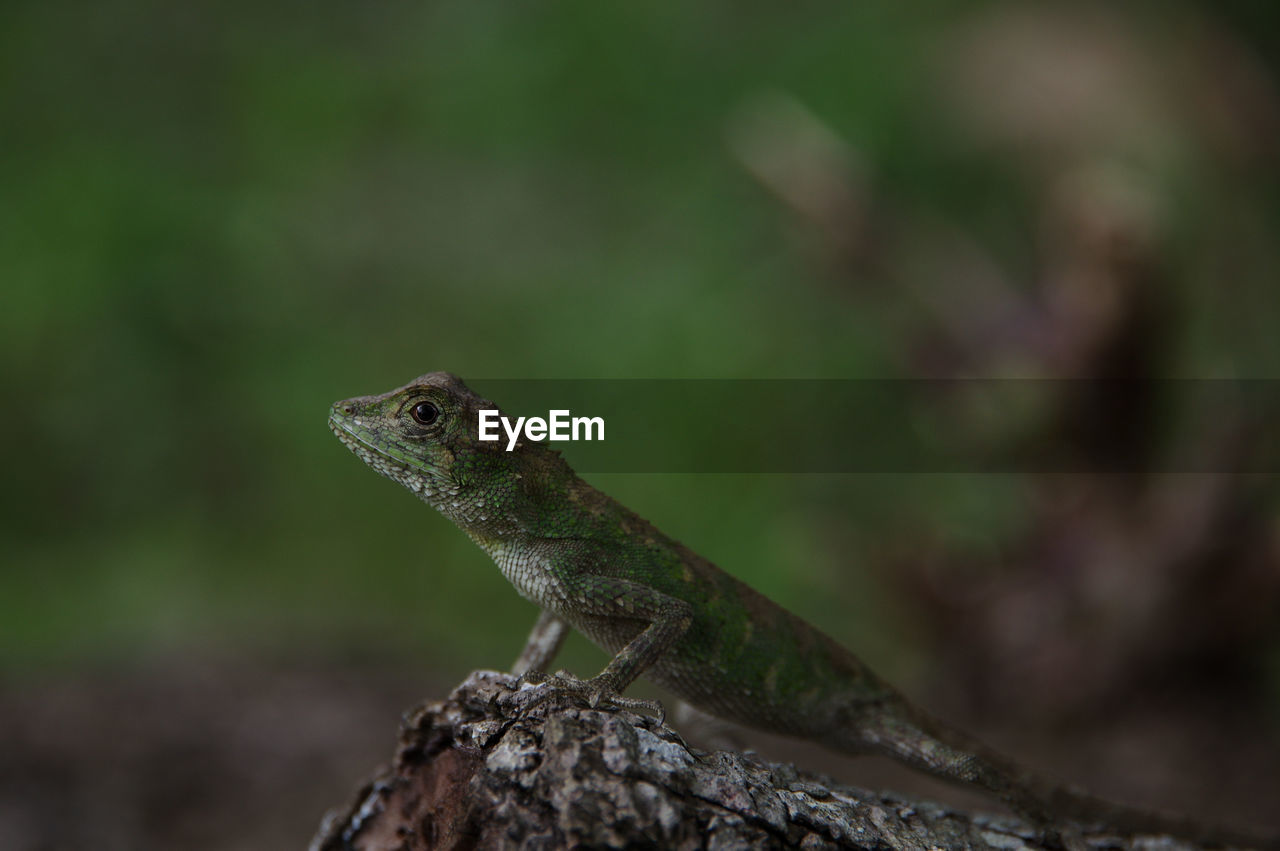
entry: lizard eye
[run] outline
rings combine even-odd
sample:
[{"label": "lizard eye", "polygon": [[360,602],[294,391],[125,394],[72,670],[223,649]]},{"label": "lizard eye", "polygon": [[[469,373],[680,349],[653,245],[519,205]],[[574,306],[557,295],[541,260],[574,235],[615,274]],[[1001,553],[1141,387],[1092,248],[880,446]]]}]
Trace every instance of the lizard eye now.
[{"label": "lizard eye", "polygon": [[430,402],[425,401],[417,404],[411,408],[410,414],[414,421],[422,425],[427,426],[431,425],[438,419],[440,412],[438,407],[434,404]]}]

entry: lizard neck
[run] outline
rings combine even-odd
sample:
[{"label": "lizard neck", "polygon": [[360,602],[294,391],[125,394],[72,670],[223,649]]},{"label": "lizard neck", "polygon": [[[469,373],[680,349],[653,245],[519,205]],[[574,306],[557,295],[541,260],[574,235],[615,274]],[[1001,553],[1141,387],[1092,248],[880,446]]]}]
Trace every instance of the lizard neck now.
[{"label": "lizard neck", "polygon": [[471,537],[480,546],[496,558],[495,551],[531,545],[537,539],[574,536],[583,526],[572,495],[588,486],[580,480],[558,453],[542,446],[528,445],[513,453],[486,451],[458,452],[449,477],[449,486],[415,490],[420,499],[437,509]]}]

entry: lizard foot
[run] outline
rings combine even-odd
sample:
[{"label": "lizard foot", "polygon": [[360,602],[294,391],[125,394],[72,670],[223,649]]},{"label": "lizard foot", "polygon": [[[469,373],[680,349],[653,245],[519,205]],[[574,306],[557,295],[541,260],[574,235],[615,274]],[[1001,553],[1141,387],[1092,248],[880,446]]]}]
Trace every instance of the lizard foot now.
[{"label": "lizard foot", "polygon": [[601,675],[588,680],[583,680],[562,669],[553,676],[538,672],[526,672],[519,677],[519,684],[548,685],[549,689],[525,705],[525,712],[543,702],[555,691],[567,692],[590,708],[623,709],[639,713],[648,713],[655,717],[660,725],[665,722],[665,709],[660,701],[625,697],[617,693],[609,682]]}]

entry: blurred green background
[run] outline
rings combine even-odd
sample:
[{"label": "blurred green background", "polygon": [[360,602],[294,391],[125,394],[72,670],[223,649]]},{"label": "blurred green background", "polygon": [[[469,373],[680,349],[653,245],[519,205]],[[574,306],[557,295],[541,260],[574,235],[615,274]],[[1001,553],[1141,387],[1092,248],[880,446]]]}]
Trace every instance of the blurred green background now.
[{"label": "blurred green background", "polygon": [[[1091,376],[1087,351],[1115,294],[1072,300],[1072,285],[1139,266],[1169,314],[1154,375],[1274,378],[1280,365],[1279,11],[1267,3],[1030,4],[706,4],[276,3],[11,4],[0,32],[0,353],[6,471],[0,516],[0,709],[13,736],[10,775],[0,774],[0,835],[6,847],[80,847],[84,834],[111,838],[103,847],[266,847],[298,842],[391,746],[396,712],[480,668],[508,665],[535,614],[460,532],[349,456],[324,426],[332,400],[386,390],[433,368],[474,379],[614,377],[919,377],[942,373]],[[952,627],[900,578],[946,572],[941,588],[974,588],[974,576],[1010,577],[1045,483],[1021,476],[609,476],[592,482],[862,653],[889,676],[992,734],[1044,727],[1014,699],[974,718],[938,664],[938,645],[963,640],[965,617],[997,621],[978,592]],[[250,712],[285,681],[298,714],[275,719],[270,747],[244,750],[242,771],[292,782],[329,746],[349,756],[292,801],[233,824],[218,781],[195,786],[181,805],[150,793],[187,725],[197,739],[210,700],[248,736]],[[1231,733],[1212,698],[1225,692],[1250,721],[1244,760],[1274,755],[1280,659],[1273,614],[1275,560],[1263,560],[1241,592],[1265,603],[1248,632],[1200,657],[1238,673],[1179,686],[1205,727]],[[104,818],[90,743],[69,747],[65,730],[82,726],[136,755],[151,729],[80,717],[96,705],[141,717],[190,710],[127,782]],[[1183,774],[1244,770],[1264,796],[1278,787],[1273,762],[1250,774],[1212,745]],[[1102,687],[1061,715],[1078,720],[1151,704]],[[1275,539],[1274,487],[1252,477],[1246,512],[1264,542]],[[332,709],[350,691],[384,696],[358,723]],[[70,787],[77,818],[53,828],[43,816]],[[278,740],[300,726],[315,732],[291,763]],[[1266,813],[1235,787],[1231,817],[1262,819]],[[588,671],[603,657],[577,641],[565,661]],[[1136,787],[1184,802],[1199,793],[1154,781]],[[48,786],[26,784],[17,766],[48,768]],[[1114,772],[1160,773],[1139,755]]]}]

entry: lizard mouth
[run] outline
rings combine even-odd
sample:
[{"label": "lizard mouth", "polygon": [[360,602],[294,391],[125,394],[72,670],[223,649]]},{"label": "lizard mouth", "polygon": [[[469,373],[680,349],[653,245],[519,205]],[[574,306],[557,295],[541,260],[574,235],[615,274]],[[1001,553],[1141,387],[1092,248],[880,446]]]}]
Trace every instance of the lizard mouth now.
[{"label": "lizard mouth", "polygon": [[432,470],[423,461],[408,456],[394,440],[384,440],[385,432],[371,427],[358,416],[334,410],[329,414],[329,428],[349,450],[377,473],[400,484],[422,497],[434,495],[437,489]]},{"label": "lizard mouth", "polygon": [[383,450],[365,434],[362,425],[347,421],[333,414],[329,418],[329,425],[332,432],[346,447],[363,460],[376,468],[391,466],[406,471],[409,467],[403,460]]}]

